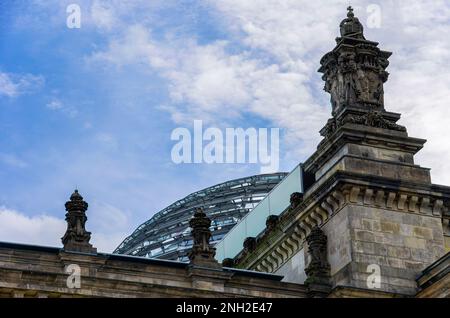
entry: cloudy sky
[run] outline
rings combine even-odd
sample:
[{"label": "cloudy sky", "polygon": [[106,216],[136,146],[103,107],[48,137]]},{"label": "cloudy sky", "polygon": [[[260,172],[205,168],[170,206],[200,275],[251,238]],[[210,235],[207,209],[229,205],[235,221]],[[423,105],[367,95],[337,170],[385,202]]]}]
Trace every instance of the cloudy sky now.
[{"label": "cloudy sky", "polygon": [[[258,164],[173,164],[171,157],[171,132],[178,127],[191,128],[196,118],[209,127],[280,128],[280,171],[288,171],[311,154],[320,139],[318,132],[330,115],[329,98],[324,91],[318,70],[320,57],[334,47],[339,23],[345,16],[349,3],[365,26],[366,38],[380,42],[380,48],[394,52],[389,69],[391,76],[386,86],[386,109],[404,114],[400,123],[407,126],[410,135],[428,139],[426,146],[416,158],[418,164],[432,169],[433,183],[450,184],[450,66],[450,5],[448,1],[385,0],[381,1],[219,0],[204,1],[140,0],[133,1],[71,0],[0,0],[0,240],[59,246],[65,230],[64,203],[76,186],[89,203],[87,229],[93,232],[92,241],[99,250],[110,252],[136,227],[160,209],[194,191],[230,179],[260,173]],[[81,8],[81,28],[67,28],[67,6],[74,3]]]}]

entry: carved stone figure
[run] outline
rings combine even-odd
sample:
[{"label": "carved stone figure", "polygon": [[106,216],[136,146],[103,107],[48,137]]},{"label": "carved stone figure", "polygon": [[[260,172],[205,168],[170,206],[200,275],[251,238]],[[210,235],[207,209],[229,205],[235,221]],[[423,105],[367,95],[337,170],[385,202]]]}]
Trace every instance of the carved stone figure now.
[{"label": "carved stone figure", "polygon": [[369,80],[365,73],[361,67],[358,67],[358,69],[356,73],[357,93],[357,94],[359,101],[369,101],[369,97],[370,93],[369,94],[370,87]]},{"label": "carved stone figure", "polygon": [[388,59],[391,54],[390,52],[382,51],[377,47],[378,43],[366,40],[363,34],[363,26],[353,14],[353,9],[349,7],[347,17],[341,24],[341,37],[336,39],[337,45],[335,49],[324,56],[321,61],[321,68],[318,70],[324,74],[322,78],[325,82],[324,90],[330,94],[333,116],[337,116],[344,109],[348,107],[366,109],[371,109],[384,110],[383,85],[387,80],[389,74],[385,71],[389,64]]}]

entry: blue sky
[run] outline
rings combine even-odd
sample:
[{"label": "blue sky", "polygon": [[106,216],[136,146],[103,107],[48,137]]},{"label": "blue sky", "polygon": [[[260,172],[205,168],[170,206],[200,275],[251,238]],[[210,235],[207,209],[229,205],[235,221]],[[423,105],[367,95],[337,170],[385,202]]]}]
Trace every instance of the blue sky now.
[{"label": "blue sky", "polygon": [[[320,57],[334,46],[340,20],[345,17],[348,1],[250,1],[238,0],[198,1],[64,1],[0,0],[0,240],[59,246],[64,230],[64,203],[76,186],[89,203],[87,228],[93,232],[92,241],[102,251],[111,251],[126,235],[160,209],[194,191],[230,179],[259,173],[260,167],[254,164],[174,164],[169,156],[174,142],[170,140],[171,131],[178,127],[192,128],[193,120],[200,119],[210,127],[277,127],[281,129],[280,170],[288,171],[311,154],[320,140],[318,132],[330,115],[329,98],[322,90],[323,85],[317,72]],[[433,182],[450,184],[450,153],[448,126],[450,89],[449,51],[450,9],[447,1],[400,1],[351,1],[357,15],[365,25],[371,17],[370,5],[376,4],[380,10],[380,24],[366,29],[366,38],[380,42],[382,48],[394,52],[389,69],[391,77],[386,86],[386,108],[404,114],[401,123],[407,126],[411,135],[429,139],[426,147],[418,157],[418,164],[432,168]],[[66,6],[73,2],[81,7],[81,29],[69,29],[66,25]]]}]

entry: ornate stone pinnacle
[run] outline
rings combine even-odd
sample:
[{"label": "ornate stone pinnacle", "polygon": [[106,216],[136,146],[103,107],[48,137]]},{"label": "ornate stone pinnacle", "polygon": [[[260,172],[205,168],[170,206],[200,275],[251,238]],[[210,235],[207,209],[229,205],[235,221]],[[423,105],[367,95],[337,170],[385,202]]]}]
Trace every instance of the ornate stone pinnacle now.
[{"label": "ornate stone pinnacle", "polygon": [[308,245],[308,254],[310,261],[308,266],[306,267],[305,272],[307,275],[306,285],[311,284],[327,285],[329,284],[330,270],[330,266],[327,259],[327,238],[323,231],[319,227],[315,226],[306,238]]},{"label": "ornate stone pinnacle", "polygon": [[340,32],[342,37],[346,36],[348,37],[352,37],[360,39],[364,39],[363,32],[363,25],[360,23],[358,18],[354,15],[353,9],[350,5],[347,9],[348,10],[347,14],[347,18],[342,21],[340,25]]},{"label": "ornate stone pinnacle", "polygon": [[278,215],[269,215],[266,220],[266,231],[270,231],[274,229],[278,223],[279,217]]},{"label": "ornate stone pinnacle", "polygon": [[65,203],[67,227],[66,233],[62,239],[64,250],[89,253],[96,253],[96,249],[89,243],[91,235],[91,233],[85,230],[85,224],[87,220],[86,213],[88,206],[87,202],[84,201],[83,198],[76,189],[70,197],[70,200]]},{"label": "ornate stone pinnacle", "polygon": [[303,194],[298,192],[295,192],[290,195],[290,205],[291,209],[293,209],[299,205],[303,200]]},{"label": "ornate stone pinnacle", "polygon": [[244,240],[243,245],[244,251],[247,253],[253,252],[256,248],[257,244],[256,238],[254,237],[248,237]]},{"label": "ornate stone pinnacle", "polygon": [[221,266],[214,257],[215,255],[215,248],[209,243],[211,236],[211,232],[209,228],[211,224],[211,221],[206,215],[201,208],[197,208],[195,212],[193,218],[189,222],[189,224],[192,229],[191,233],[193,237],[193,246],[191,250],[188,255],[191,264],[200,266],[217,268],[221,267]]},{"label": "ornate stone pinnacle", "polygon": [[341,36],[336,39],[337,43],[336,47],[325,55],[321,60],[321,65],[319,72],[323,73],[322,79],[325,83],[324,90],[330,94],[330,98],[333,117],[337,118],[347,110],[352,109],[356,109],[363,112],[371,110],[384,111],[384,83],[387,81],[389,74],[386,70],[389,64],[388,59],[392,53],[378,49],[378,43],[366,40],[363,33],[364,28],[358,18],[354,16],[353,9],[349,6],[347,17],[340,24],[340,32]]}]

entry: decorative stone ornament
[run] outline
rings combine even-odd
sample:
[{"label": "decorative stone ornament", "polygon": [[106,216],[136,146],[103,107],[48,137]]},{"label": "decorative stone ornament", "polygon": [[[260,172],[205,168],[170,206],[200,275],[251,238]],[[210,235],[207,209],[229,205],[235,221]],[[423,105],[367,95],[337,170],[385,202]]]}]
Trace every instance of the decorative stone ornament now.
[{"label": "decorative stone ornament", "polygon": [[192,229],[191,232],[194,240],[192,249],[188,255],[191,264],[194,265],[209,267],[221,267],[220,265],[214,257],[215,255],[215,248],[209,243],[211,236],[210,225],[211,227],[211,221],[206,215],[201,208],[197,208],[195,212],[193,217],[190,221],[189,224]]},{"label": "decorative stone ornament", "polygon": [[62,239],[63,246],[65,251],[71,251],[89,253],[95,253],[98,251],[88,242],[90,241],[91,233],[85,230],[85,224],[87,220],[86,211],[88,207],[88,203],[84,201],[82,196],[81,196],[76,189],[72,195],[71,194],[70,201],[65,202],[65,207],[67,212],[65,216],[67,224],[67,229],[65,234]]},{"label": "decorative stone ornament", "polygon": [[290,195],[290,205],[291,209],[295,208],[296,207],[302,202],[303,198],[303,194],[298,192],[295,192]]},{"label": "decorative stone ornament", "polygon": [[310,259],[309,265],[306,267],[305,272],[307,276],[307,281],[306,279],[305,284],[319,284],[328,285],[330,276],[330,266],[327,259],[327,238],[323,231],[319,227],[315,226],[311,231],[311,232],[306,238],[308,245],[308,252]]},{"label": "decorative stone ornament", "polygon": [[269,215],[266,220],[266,231],[270,231],[275,228],[279,218],[277,215]]},{"label": "decorative stone ornament", "polygon": [[353,14],[353,9],[349,6],[348,11],[347,18],[342,21],[340,27],[341,36],[336,39],[337,45],[335,49],[325,55],[321,60],[321,65],[319,72],[324,73],[322,78],[325,82],[324,90],[331,95],[332,112],[333,116],[337,116],[341,112],[349,106],[355,106],[358,108],[366,110],[384,110],[384,95],[383,84],[387,81],[389,73],[385,71],[389,64],[388,59],[391,55],[391,52],[383,51],[378,48],[378,43],[366,40],[363,34],[363,26]]},{"label": "decorative stone ornament", "polygon": [[353,9],[350,5],[347,9],[348,10],[347,17],[347,18],[342,21],[340,25],[340,33],[342,37],[349,37],[361,39],[365,40],[363,33],[363,26],[360,22],[359,19],[354,16]]},{"label": "decorative stone ornament", "polygon": [[334,118],[329,119],[326,125],[320,132],[322,136],[328,138],[339,128],[346,124],[352,124],[363,125],[369,127],[379,128],[397,131],[406,132],[406,128],[403,126],[397,124],[393,121],[386,119],[383,115],[381,111],[368,110],[368,112],[361,115],[351,115],[343,117],[338,120]]},{"label": "decorative stone ornament", "polygon": [[223,258],[222,265],[224,267],[228,267],[230,268],[234,266],[234,259],[230,258],[225,258],[224,260]]},{"label": "decorative stone ornament", "polygon": [[255,250],[257,243],[256,238],[254,237],[247,237],[244,241],[243,245],[245,253],[246,252],[251,252]]}]

